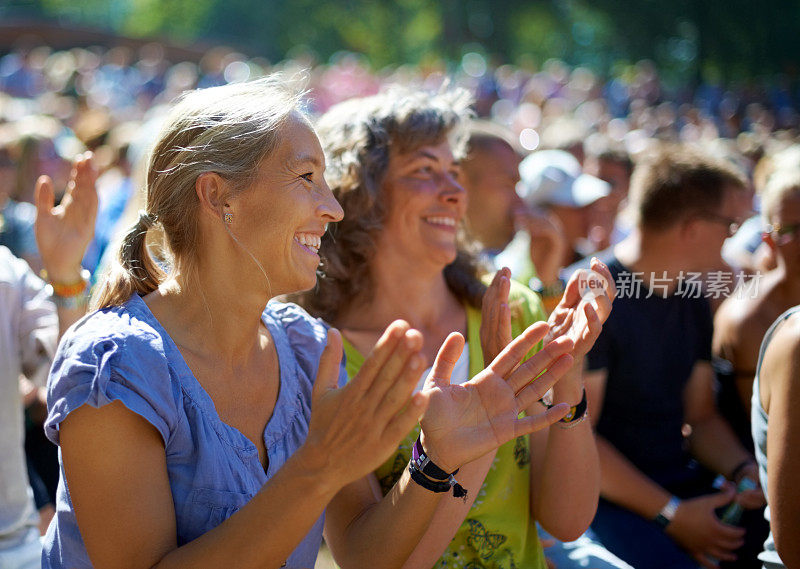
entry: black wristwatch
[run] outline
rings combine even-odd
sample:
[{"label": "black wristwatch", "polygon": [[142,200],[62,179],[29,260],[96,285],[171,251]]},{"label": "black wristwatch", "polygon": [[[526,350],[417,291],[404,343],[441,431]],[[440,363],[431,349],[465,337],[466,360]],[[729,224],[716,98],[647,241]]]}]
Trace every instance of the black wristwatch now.
[{"label": "black wristwatch", "polygon": [[673,519],[676,512],[680,504],[680,499],[673,495],[662,509],[652,520],[662,529],[666,529]]},{"label": "black wristwatch", "polygon": [[561,419],[561,422],[566,423],[570,423],[578,421],[584,416],[588,408],[586,392],[584,388],[581,401],[575,406],[571,407],[567,414]]},{"label": "black wristwatch", "polygon": [[[576,424],[582,420],[585,416],[588,408],[586,391],[584,388],[581,401],[576,405],[571,407],[565,416],[560,421],[561,423]],[[554,404],[545,402],[544,398],[539,401],[549,409],[554,406]]]}]

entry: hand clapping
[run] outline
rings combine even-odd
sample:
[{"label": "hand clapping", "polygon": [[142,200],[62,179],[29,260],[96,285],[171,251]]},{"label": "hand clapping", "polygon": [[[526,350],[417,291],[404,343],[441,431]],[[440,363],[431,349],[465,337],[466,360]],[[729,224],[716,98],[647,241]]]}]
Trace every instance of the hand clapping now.
[{"label": "hand clapping", "polygon": [[469,381],[459,385],[450,385],[450,374],[464,346],[464,338],[456,332],[447,338],[441,348],[423,389],[430,401],[421,421],[423,443],[431,459],[441,468],[450,471],[493,450],[511,439],[542,429],[563,418],[569,407],[565,404],[560,404],[542,412],[519,418],[520,412],[542,397],[572,366],[573,360],[569,353],[574,345],[569,338],[560,338],[551,342],[524,363],[520,363],[534,346],[545,337],[549,329],[546,323],[540,322],[531,326],[504,348],[488,367]]},{"label": "hand clapping", "polygon": [[575,272],[568,282],[561,300],[550,316],[548,322],[552,328],[547,338],[551,339],[566,335],[575,342],[574,358],[578,359],[586,355],[594,344],[602,329],[602,325],[611,313],[612,304],[616,294],[613,278],[607,266],[593,257],[589,270],[583,269]]}]

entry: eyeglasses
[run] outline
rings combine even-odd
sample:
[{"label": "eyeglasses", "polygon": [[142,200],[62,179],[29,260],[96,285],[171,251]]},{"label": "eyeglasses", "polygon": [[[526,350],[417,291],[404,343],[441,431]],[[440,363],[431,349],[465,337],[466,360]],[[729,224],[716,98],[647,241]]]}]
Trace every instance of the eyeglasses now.
[{"label": "eyeglasses", "polygon": [[773,239],[776,244],[780,246],[788,244],[797,234],[800,229],[800,223],[783,225],[779,223],[768,224],[766,228],[766,233],[773,234]]},{"label": "eyeglasses", "polygon": [[730,238],[738,231],[742,224],[742,220],[728,217],[709,212],[706,212],[701,215],[702,218],[725,225],[727,228],[727,237]]}]

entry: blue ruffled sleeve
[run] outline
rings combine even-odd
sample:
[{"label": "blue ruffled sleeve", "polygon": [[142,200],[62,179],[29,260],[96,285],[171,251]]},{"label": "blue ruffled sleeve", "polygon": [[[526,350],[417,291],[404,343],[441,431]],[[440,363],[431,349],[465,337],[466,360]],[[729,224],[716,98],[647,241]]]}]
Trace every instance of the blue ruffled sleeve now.
[{"label": "blue ruffled sleeve", "polygon": [[62,341],[53,364],[48,381],[48,416],[45,426],[45,433],[52,442],[59,444],[59,425],[72,411],[86,404],[99,408],[114,401],[120,401],[131,411],[148,421],[161,435],[166,447],[177,416],[176,398],[181,391],[174,381],[165,355],[162,338],[145,323],[120,307],[94,313],[77,324]]}]

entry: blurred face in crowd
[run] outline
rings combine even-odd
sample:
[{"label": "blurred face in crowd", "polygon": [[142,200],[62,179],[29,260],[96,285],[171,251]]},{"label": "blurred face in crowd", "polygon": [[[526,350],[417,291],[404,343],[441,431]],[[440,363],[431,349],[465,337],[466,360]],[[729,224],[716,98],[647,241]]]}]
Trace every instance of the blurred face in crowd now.
[{"label": "blurred face in crowd", "polygon": [[35,183],[40,175],[48,175],[52,179],[56,194],[56,200],[60,200],[68,182],[71,166],[70,162],[61,157],[57,152],[54,142],[48,138],[34,139],[28,142],[23,153],[23,158],[18,162],[21,173],[17,190],[14,199],[33,203]]},{"label": "blurred face in crowd", "polygon": [[591,156],[586,159],[583,168],[584,173],[592,175],[605,181],[611,185],[611,194],[605,198],[605,207],[616,210],[621,202],[627,197],[629,191],[630,177],[630,173],[625,164],[611,160],[602,159]]},{"label": "blurred face in crowd", "polygon": [[[253,185],[228,201],[234,216],[229,228],[241,246],[242,267],[254,267],[250,253],[257,259],[267,273],[272,296],[312,288],[316,283],[316,271],[320,261],[318,250],[327,224],[341,220],[344,214],[323,177],[324,157],[318,138],[306,121],[299,117],[289,119],[282,129],[278,146],[260,165]],[[262,278],[259,271],[253,278]]]},{"label": "blurred face in crowd", "polygon": [[560,205],[551,205],[547,207],[558,219],[562,228],[565,237],[569,245],[574,248],[580,239],[587,238],[591,227],[591,223],[594,218],[594,208],[596,208],[598,201],[583,207],[575,207]]},{"label": "blurred face in crowd", "polygon": [[472,233],[487,249],[501,249],[510,242],[514,234],[514,216],[525,208],[516,191],[516,186],[520,179],[519,170],[520,156],[504,142],[499,141],[486,148],[473,151],[463,163],[463,183],[468,195],[467,222]]},{"label": "blurred face in crowd", "polygon": [[387,206],[387,212],[383,229],[377,241],[377,254],[403,258],[412,266],[427,263],[439,271],[455,259],[457,252],[456,234],[466,212],[466,193],[459,181],[461,168],[454,158],[449,144],[446,140],[440,143],[423,146],[400,155],[392,152],[382,186]]},{"label": "blurred face in crowd", "polygon": [[724,267],[724,263],[721,257],[721,251],[724,241],[733,235],[746,218],[749,212],[742,197],[743,190],[737,187],[729,186],[725,192],[721,205],[714,211],[695,216],[689,222],[695,224],[696,231],[693,246],[696,265],[693,269],[700,271],[718,270]]},{"label": "blurred face in crowd", "polygon": [[793,192],[786,195],[780,200],[771,216],[770,222],[776,229],[767,235],[771,245],[775,249],[779,262],[783,262],[788,270],[796,274],[800,266],[800,192]]},{"label": "blurred face in crowd", "polygon": [[599,158],[595,156],[588,156],[584,163],[583,169],[585,173],[592,175],[607,182],[612,187],[609,195],[599,199],[593,204],[591,213],[592,219],[590,232],[590,238],[595,249],[603,249],[609,246],[616,219],[624,201],[628,196],[630,181],[630,172],[625,164],[617,161]]}]

